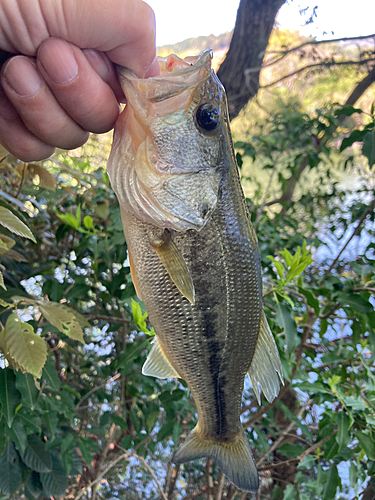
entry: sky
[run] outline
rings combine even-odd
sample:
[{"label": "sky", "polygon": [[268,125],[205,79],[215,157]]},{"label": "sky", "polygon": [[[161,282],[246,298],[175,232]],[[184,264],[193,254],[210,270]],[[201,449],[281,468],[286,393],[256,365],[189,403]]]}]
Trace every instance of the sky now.
[{"label": "sky", "polygon": [[[375,33],[375,0],[288,0],[280,10],[277,20],[281,29],[300,30],[304,36],[314,35],[317,39],[328,38],[337,38],[367,35]],[[156,39],[157,46],[172,44],[189,38],[212,34],[217,35],[233,29],[235,22],[239,0],[145,0],[153,9],[155,13],[157,30]],[[311,6],[318,6],[313,24],[303,27],[306,16],[300,15],[299,10],[308,7],[307,18],[311,13]]]}]

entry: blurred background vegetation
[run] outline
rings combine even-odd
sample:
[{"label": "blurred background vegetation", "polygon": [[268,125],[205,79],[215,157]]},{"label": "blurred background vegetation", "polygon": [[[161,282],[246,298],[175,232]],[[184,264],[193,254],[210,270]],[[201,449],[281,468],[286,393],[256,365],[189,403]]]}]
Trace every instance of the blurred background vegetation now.
[{"label": "blurred background vegetation", "polygon": [[[371,79],[374,72],[374,38],[316,43],[293,32],[274,29],[267,44],[261,68],[242,67],[249,103],[239,108],[235,93],[229,91],[234,142],[249,210],[258,236],[264,274],[264,298],[266,313],[280,351],[286,382],[275,402],[258,406],[249,382],[245,382],[242,417],[261,477],[261,488],[256,496],[240,492],[227,482],[211,460],[201,460],[179,466],[172,465],[169,456],[196,423],[195,407],[184,381],[161,381],[140,374],[154,334],[142,302],[135,296],[117,200],[109,185],[106,167],[112,135],[94,136],[79,151],[59,152],[47,160],[28,165],[0,150],[0,493],[0,498],[134,499],[289,500],[374,499],[375,469],[375,314],[374,217],[375,195],[375,97]],[[213,47],[216,69],[222,64],[233,33],[217,37],[202,37],[158,49],[161,56],[174,52],[182,56]]]}]

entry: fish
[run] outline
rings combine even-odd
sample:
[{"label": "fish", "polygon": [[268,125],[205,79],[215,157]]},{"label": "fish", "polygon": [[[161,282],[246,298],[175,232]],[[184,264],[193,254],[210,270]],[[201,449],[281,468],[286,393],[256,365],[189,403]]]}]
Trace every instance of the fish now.
[{"label": "fish", "polygon": [[252,452],[240,419],[244,380],[247,373],[259,403],[261,390],[269,402],[276,397],[283,382],[282,368],[276,345],[263,310],[260,252],[241,186],[230,130],[225,90],[211,66],[212,51],[206,50],[202,54],[182,59],[173,54],[159,59],[160,75],[146,79],[138,79],[129,69],[118,67],[119,79],[128,103],[116,122],[113,143],[108,163],[108,175],[119,202],[133,281],[139,299],[143,301],[156,334],[156,339],[142,369],[144,375],[162,378],[177,378],[185,380],[194,399],[198,415],[197,425],[173,455],[172,462],[178,464],[205,457],[213,458],[226,477],[240,490],[256,492],[259,486],[259,478]]}]

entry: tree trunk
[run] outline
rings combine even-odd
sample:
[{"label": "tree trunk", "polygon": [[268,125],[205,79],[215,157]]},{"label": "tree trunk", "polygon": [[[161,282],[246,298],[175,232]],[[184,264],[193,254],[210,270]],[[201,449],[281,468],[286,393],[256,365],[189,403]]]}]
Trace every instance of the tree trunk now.
[{"label": "tree trunk", "polygon": [[[286,0],[241,0],[239,6],[231,44],[225,59],[218,70],[218,75],[227,92],[230,117],[232,119],[236,117],[240,111],[257,92],[259,88],[259,78],[260,68],[278,10],[284,4]],[[252,73],[247,73],[245,69],[252,69]]]}]

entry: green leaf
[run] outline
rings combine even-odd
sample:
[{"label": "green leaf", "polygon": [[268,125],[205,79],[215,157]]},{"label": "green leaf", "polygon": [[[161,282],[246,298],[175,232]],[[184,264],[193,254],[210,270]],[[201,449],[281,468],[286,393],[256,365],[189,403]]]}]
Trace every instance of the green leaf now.
[{"label": "green leaf", "polygon": [[355,433],[355,436],[358,440],[361,447],[364,451],[369,459],[371,460],[375,460],[375,443],[371,436],[360,431],[359,431]]},{"label": "green leaf", "polygon": [[93,226],[93,221],[92,217],[91,217],[87,215],[86,217],[85,215],[83,222],[84,222],[84,226],[88,229],[92,228]]},{"label": "green leaf", "polygon": [[57,411],[53,410],[49,404],[49,398],[45,398],[47,399],[44,402],[44,410],[45,408],[44,416],[44,420],[46,424],[48,430],[52,437],[56,437],[58,422],[58,418]]},{"label": "green leaf", "polygon": [[118,357],[115,364],[117,369],[125,369],[131,367],[131,363],[135,360],[141,350],[147,347],[150,343],[150,339],[143,339],[145,340],[133,342],[128,344],[126,350],[121,353]]},{"label": "green leaf", "polygon": [[363,313],[370,313],[374,311],[374,307],[369,301],[364,299],[361,295],[350,294],[339,294],[339,299],[343,306],[348,305],[356,311]]},{"label": "green leaf", "polygon": [[364,112],[359,108],[354,108],[353,106],[349,105],[339,108],[335,114],[335,116],[345,115],[346,116],[350,116],[355,113],[356,113],[360,114]]},{"label": "green leaf", "polygon": [[41,420],[39,416],[34,412],[28,409],[22,407],[17,413],[17,418],[19,418],[26,430],[27,430],[28,434],[33,433],[41,433]]},{"label": "green leaf", "polygon": [[305,448],[300,445],[288,443],[284,444],[278,448],[278,452],[279,452],[283,455],[289,458],[292,457],[297,457],[305,451]]},{"label": "green leaf", "polygon": [[298,336],[297,327],[290,308],[284,304],[276,303],[276,320],[279,325],[284,331],[286,338],[287,350],[287,354],[289,357],[293,353],[295,348],[299,345],[300,340]]},{"label": "green leaf", "polygon": [[27,444],[27,435],[25,430],[20,420],[19,419],[15,419],[12,424],[12,426],[10,430],[10,435],[12,440],[15,444],[15,446],[20,452],[24,452],[26,448]]},{"label": "green leaf", "polygon": [[73,467],[73,458],[72,453],[75,445],[75,441],[73,435],[69,434],[64,437],[61,447],[61,456],[62,464],[68,475],[71,471]]},{"label": "green leaf", "polygon": [[51,472],[52,468],[52,464],[51,453],[45,449],[45,446],[40,437],[35,435],[31,435],[28,439],[28,445],[24,453],[21,454],[22,459],[27,466],[31,469],[37,472]]},{"label": "green leaf", "polygon": [[47,360],[43,368],[42,377],[53,390],[57,392],[61,389],[60,388],[61,383],[59,378],[54,364],[51,359],[47,359]]},{"label": "green leaf", "polygon": [[175,444],[177,444],[179,439],[182,434],[183,430],[181,425],[179,422],[175,422],[173,427],[172,438],[172,439]]},{"label": "green leaf", "polygon": [[82,437],[79,441],[79,448],[82,454],[82,456],[88,466],[90,466],[92,458],[92,451],[90,445],[91,444],[88,439],[82,439]]},{"label": "green leaf", "polygon": [[63,496],[68,485],[68,478],[63,467],[62,466],[60,461],[56,455],[51,453],[52,463],[52,471],[49,473],[40,473],[40,479],[43,486],[44,490],[48,496],[52,495]]},{"label": "green leaf", "polygon": [[13,495],[18,489],[22,482],[22,478],[21,469],[19,465],[19,459],[17,454],[12,444],[8,445],[8,446],[0,459],[0,491],[8,495]]},{"label": "green leaf", "polygon": [[271,500],[280,500],[281,498],[282,493],[281,489],[279,485],[273,485],[272,492]]},{"label": "green leaf", "polygon": [[54,302],[38,301],[37,304],[41,312],[48,322],[70,338],[84,343],[83,332],[81,327],[73,311],[68,307]]},{"label": "green leaf", "polygon": [[332,464],[330,467],[327,478],[324,485],[323,490],[322,500],[331,500],[335,498],[337,489],[340,483],[340,480],[336,464]]},{"label": "green leaf", "polygon": [[309,454],[308,453],[298,465],[298,469],[311,469],[313,468],[315,464],[315,460],[313,456]]},{"label": "green leaf", "polygon": [[5,343],[10,357],[24,370],[30,373],[36,377],[40,377],[47,357],[47,350],[45,341],[39,336],[35,334],[31,325],[27,323],[23,323],[19,318],[17,313],[12,313],[7,320],[5,328]]},{"label": "green leaf", "polygon": [[339,446],[339,451],[340,451],[347,447],[350,441],[350,435],[349,431],[350,425],[350,420],[348,415],[342,411],[338,413],[337,417],[338,431],[336,435],[336,439]]},{"label": "green leaf", "polygon": [[73,467],[71,471],[70,470],[70,475],[75,475],[82,474],[83,469],[82,465],[82,461],[76,450],[74,449],[72,453]]},{"label": "green leaf", "polygon": [[80,227],[80,221],[72,214],[68,213],[66,214],[57,214],[57,215],[65,224],[74,228],[77,229]]},{"label": "green leaf", "polygon": [[164,407],[168,407],[173,401],[178,401],[182,399],[184,395],[184,391],[180,389],[177,389],[173,391],[165,391],[159,395],[159,399],[162,404]]},{"label": "green leaf", "polygon": [[352,146],[353,143],[363,141],[364,138],[368,131],[366,129],[364,130],[355,130],[351,133],[349,137],[343,139],[342,144],[341,142],[340,152],[341,152],[348,147]]},{"label": "green leaf", "polygon": [[297,492],[293,485],[289,484],[288,484],[285,489],[284,491],[283,500],[296,500],[297,496]]},{"label": "green leaf", "polygon": [[375,128],[374,128],[370,131],[368,131],[363,140],[362,154],[368,159],[370,168],[375,164]]},{"label": "green leaf", "polygon": [[43,488],[39,478],[39,474],[33,471],[28,481],[25,486],[25,495],[30,498],[31,497],[38,500],[39,496],[43,493]]},{"label": "green leaf", "polygon": [[6,228],[13,233],[26,238],[30,239],[36,243],[35,238],[29,228],[17,217],[9,210],[2,206],[0,206],[0,224]]},{"label": "green leaf", "polygon": [[160,412],[159,411],[156,411],[152,412],[147,416],[146,423],[147,428],[150,433],[154,427],[157,420],[159,416]]},{"label": "green leaf", "polygon": [[330,439],[327,442],[325,446],[324,453],[324,457],[326,460],[330,460],[336,456],[338,456],[337,455],[339,451],[339,445],[336,439],[336,435],[332,435]]},{"label": "green leaf", "polygon": [[0,369],[0,397],[1,409],[2,413],[5,417],[9,429],[12,425],[13,420],[15,416],[16,409],[21,403],[21,395],[16,386],[16,378],[13,369],[10,368]]},{"label": "green leaf", "polygon": [[299,292],[306,297],[306,301],[309,306],[313,308],[317,316],[319,316],[320,310],[320,305],[319,301],[313,294],[310,290],[300,287],[298,287]]},{"label": "green leaf", "polygon": [[35,384],[34,379],[32,375],[28,373],[23,373],[17,370],[16,375],[16,387],[20,392],[22,396],[22,405],[33,410],[39,394],[39,392]]},{"label": "green leaf", "polygon": [[172,435],[173,431],[174,423],[175,422],[171,421],[169,422],[168,422],[162,426],[157,435],[157,442],[163,441],[163,440]]}]

